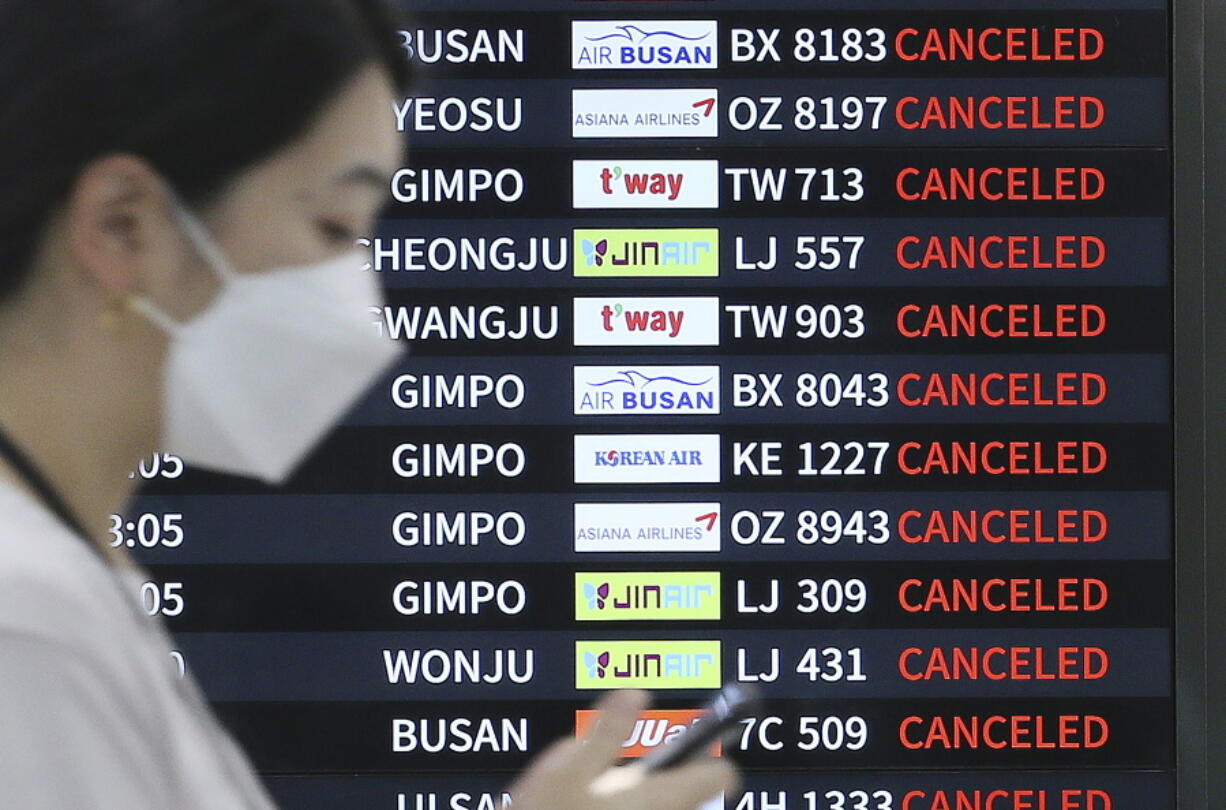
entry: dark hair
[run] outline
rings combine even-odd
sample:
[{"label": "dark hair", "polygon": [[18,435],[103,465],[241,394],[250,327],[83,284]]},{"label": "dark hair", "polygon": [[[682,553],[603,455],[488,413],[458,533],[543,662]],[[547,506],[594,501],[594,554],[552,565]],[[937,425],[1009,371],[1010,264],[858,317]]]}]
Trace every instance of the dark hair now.
[{"label": "dark hair", "polygon": [[140,155],[165,176],[188,202],[205,207],[234,176],[303,134],[339,86],[370,63],[385,65],[399,91],[408,91],[411,67],[397,35],[403,21],[384,0],[0,0],[0,229],[0,301],[22,286],[50,215],[61,205],[84,166],[102,155],[122,151]]}]

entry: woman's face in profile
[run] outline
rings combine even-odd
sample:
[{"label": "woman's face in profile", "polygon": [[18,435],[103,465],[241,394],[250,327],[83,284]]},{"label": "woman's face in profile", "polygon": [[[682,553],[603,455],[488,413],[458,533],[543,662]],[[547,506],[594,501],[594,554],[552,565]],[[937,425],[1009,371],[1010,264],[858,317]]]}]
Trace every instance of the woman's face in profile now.
[{"label": "woman's face in profile", "polygon": [[[241,272],[259,272],[280,267],[318,263],[354,247],[355,240],[373,232],[377,215],[388,198],[390,179],[404,158],[401,137],[389,122],[394,99],[393,86],[382,70],[371,65],[342,88],[303,135],[283,149],[235,177],[209,211],[198,212],[234,268]],[[153,281],[174,289],[147,289],[156,300],[182,305],[179,316],[189,318],[206,308],[220,285],[217,278],[193,252],[180,265],[180,270]],[[191,250],[191,243],[178,234],[177,244],[184,250]]]}]

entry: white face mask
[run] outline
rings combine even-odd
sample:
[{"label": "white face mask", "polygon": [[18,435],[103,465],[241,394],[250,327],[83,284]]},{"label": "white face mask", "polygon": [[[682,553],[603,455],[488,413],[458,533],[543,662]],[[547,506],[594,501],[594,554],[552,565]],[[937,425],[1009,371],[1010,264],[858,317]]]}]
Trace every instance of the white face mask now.
[{"label": "white face mask", "polygon": [[143,295],[132,298],[131,305],[172,336],[164,376],[164,412],[162,448],[201,468],[260,479],[269,484],[282,484],[301,460],[384,371],[405,352],[398,343],[380,334],[371,323],[368,308],[383,303],[376,274],[362,269],[366,259],[358,249],[323,263],[238,274],[199,219],[180,203],[178,210],[186,232],[224,284],[209,308],[185,323],[175,322]]}]

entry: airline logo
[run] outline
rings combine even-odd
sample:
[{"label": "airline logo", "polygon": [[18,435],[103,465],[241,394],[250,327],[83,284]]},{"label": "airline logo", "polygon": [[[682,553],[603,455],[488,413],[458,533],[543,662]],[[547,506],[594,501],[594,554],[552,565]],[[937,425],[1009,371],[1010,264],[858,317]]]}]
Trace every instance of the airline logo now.
[{"label": "airline logo", "polygon": [[713,89],[576,89],[572,91],[572,137],[577,138],[716,138],[719,134],[718,90]]},{"label": "airline logo", "polygon": [[574,505],[574,548],[576,552],[717,552],[721,549],[720,503],[590,503]]},{"label": "airline logo", "polygon": [[719,572],[575,572],[575,620],[582,621],[653,620],[719,620],[721,613]]},{"label": "airline logo", "polygon": [[719,162],[715,160],[573,160],[573,208],[578,209],[714,209],[719,207]]},{"label": "airline logo", "polygon": [[578,278],[638,278],[699,277],[714,278],[719,276],[719,229],[687,229],[579,229],[574,231],[574,275]]},{"label": "airline logo", "polygon": [[[701,709],[684,710],[643,710],[625,741],[621,743],[620,758],[641,758],[660,746],[668,743],[684,732],[705,714]],[[588,736],[598,720],[600,712],[595,710],[577,710],[575,714],[575,735],[580,738]],[[717,741],[708,750],[712,756],[721,756],[722,745]]]},{"label": "airline logo", "polygon": [[720,413],[720,366],[576,366],[574,370],[574,415],[716,415]]},{"label": "airline logo", "polygon": [[573,304],[574,346],[718,346],[720,342],[720,301],[718,297],[601,297],[597,298],[575,298]]},{"label": "airline logo", "polygon": [[716,21],[686,20],[682,21],[656,20],[633,21],[572,21],[572,68],[576,70],[605,69],[714,69],[718,67],[718,27]]},{"label": "airline logo", "polygon": [[720,438],[719,434],[650,434],[646,435],[576,435],[574,439],[574,484],[716,483],[721,483]]},{"label": "airline logo", "polygon": [[721,643],[717,640],[685,641],[576,641],[576,689],[607,689],[630,688],[659,689],[713,689],[721,687]]}]

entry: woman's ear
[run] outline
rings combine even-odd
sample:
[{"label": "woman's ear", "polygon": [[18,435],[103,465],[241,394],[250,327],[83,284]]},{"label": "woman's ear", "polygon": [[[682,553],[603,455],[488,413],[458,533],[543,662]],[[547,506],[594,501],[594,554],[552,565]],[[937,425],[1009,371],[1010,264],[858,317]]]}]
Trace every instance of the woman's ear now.
[{"label": "woman's ear", "polygon": [[168,213],[170,205],[157,172],[141,158],[126,154],[111,154],[93,161],[79,174],[64,207],[63,220],[69,257],[85,277],[108,296],[120,297],[150,286],[162,286],[154,275],[174,268],[180,255],[179,238]]}]

